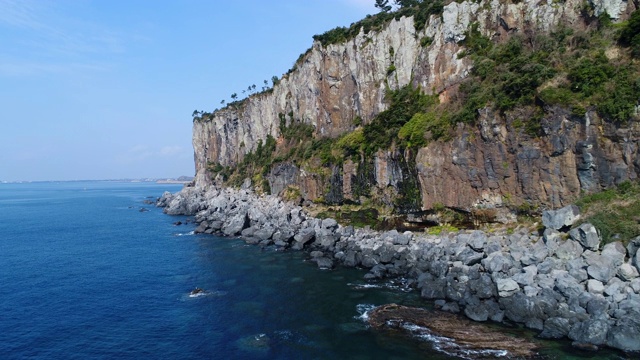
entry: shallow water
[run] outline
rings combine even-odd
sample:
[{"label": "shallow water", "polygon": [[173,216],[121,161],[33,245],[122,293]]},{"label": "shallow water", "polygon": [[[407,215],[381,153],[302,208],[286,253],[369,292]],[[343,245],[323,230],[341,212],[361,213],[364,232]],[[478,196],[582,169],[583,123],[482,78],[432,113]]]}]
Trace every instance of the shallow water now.
[{"label": "shallow water", "polygon": [[[441,359],[479,358],[483,356],[442,345],[445,340],[418,334],[414,337],[399,333],[372,332],[365,324],[366,312],[374,306],[392,302],[416,306],[431,306],[412,291],[408,291],[397,284],[364,282],[362,270],[348,269],[321,271],[300,252],[279,251],[246,245],[240,240],[193,234],[194,224],[174,226],[175,221],[187,221],[186,217],[169,217],[143,200],[180,189],[178,185],[104,182],[74,182],[64,183],[0,184],[0,334],[0,359],[122,359],[155,358],[180,359]],[[619,359],[619,353],[580,354],[568,347],[566,342],[542,342],[547,358],[563,359],[572,358]],[[516,329],[504,329],[516,336],[530,336],[534,334]],[[189,292],[196,287],[204,289],[205,295],[192,297]]]}]

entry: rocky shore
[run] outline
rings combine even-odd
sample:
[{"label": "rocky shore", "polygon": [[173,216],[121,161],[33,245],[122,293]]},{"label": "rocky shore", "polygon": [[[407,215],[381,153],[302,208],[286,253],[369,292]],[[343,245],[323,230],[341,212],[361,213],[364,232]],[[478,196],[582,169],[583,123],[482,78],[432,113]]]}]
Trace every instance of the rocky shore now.
[{"label": "rocky shore", "polygon": [[329,269],[337,265],[368,268],[367,279],[403,277],[408,285],[420,289],[422,297],[432,300],[444,311],[459,312],[476,321],[517,322],[540,332],[540,337],[556,339],[568,337],[577,346],[607,346],[626,351],[640,351],[640,236],[632,240],[627,247],[617,241],[602,246],[598,232],[591,224],[585,223],[568,231],[579,219],[579,210],[574,206],[545,212],[542,219],[545,227],[542,235],[522,229],[511,234],[497,232],[465,231],[439,236],[397,231],[380,232],[340,225],[334,219],[319,219],[308,216],[302,208],[272,196],[256,196],[246,183],[242,189],[186,187],[176,194],[164,193],[157,203],[169,215],[194,215],[198,226],[195,232],[242,237],[247,243],[309,251],[310,257],[320,268]]}]

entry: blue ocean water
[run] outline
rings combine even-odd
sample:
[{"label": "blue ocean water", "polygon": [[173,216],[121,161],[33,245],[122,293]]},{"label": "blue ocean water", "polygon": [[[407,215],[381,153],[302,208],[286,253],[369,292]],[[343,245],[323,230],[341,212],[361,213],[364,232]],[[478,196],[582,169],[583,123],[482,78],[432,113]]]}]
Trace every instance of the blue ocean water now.
[{"label": "blue ocean water", "polygon": [[[362,279],[363,271],[351,269],[320,271],[299,252],[283,252],[246,245],[240,240],[193,234],[194,224],[175,226],[173,222],[189,220],[184,217],[171,217],[143,201],[157,198],[165,190],[176,192],[181,186],[142,183],[94,182],[55,183],[0,184],[0,359],[425,359],[479,358],[478,354],[442,352],[436,339],[417,339],[401,334],[374,332],[366,327],[363,317],[372,306],[393,302],[409,305],[428,306],[415,292],[402,291],[391,284],[367,284]],[[560,342],[546,342],[546,357],[562,359],[570,357],[621,358],[617,353],[577,354]],[[188,296],[196,286],[206,290],[204,296]],[[526,332],[518,332],[519,336],[533,336]]]}]

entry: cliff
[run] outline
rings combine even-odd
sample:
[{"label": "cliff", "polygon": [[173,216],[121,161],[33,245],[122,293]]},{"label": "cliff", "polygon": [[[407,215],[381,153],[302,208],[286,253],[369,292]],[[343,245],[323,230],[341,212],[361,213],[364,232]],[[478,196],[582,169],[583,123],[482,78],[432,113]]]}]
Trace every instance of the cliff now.
[{"label": "cliff", "polygon": [[[516,3],[484,0],[479,2],[451,2],[437,14],[431,14],[424,24],[416,24],[416,17],[404,16],[391,20],[379,30],[367,31],[363,26],[355,37],[336,43],[314,42],[311,48],[272,89],[194,119],[193,140],[197,187],[207,187],[218,177],[241,181],[247,176],[267,192],[327,204],[360,203],[370,199],[405,213],[414,213],[441,205],[466,211],[483,208],[530,207],[556,208],[570,203],[582,192],[593,192],[640,176],[639,128],[637,121],[612,121],[594,106],[583,101],[573,107],[552,102],[524,104],[501,110],[490,103],[473,111],[473,122],[453,121],[445,136],[433,136],[429,130],[418,146],[401,145],[392,134],[386,145],[367,152],[360,137],[357,151],[350,147],[354,140],[344,134],[360,135],[381,121],[376,118],[390,108],[389,93],[410,87],[438,99],[439,105],[455,107],[461,101],[461,87],[474,73],[478,58],[469,55],[473,39],[488,39],[494,44],[504,44],[516,35],[534,41],[537,35],[567,28],[585,33],[606,15],[615,21],[626,19],[639,5],[630,1],[594,1],[569,0],[562,2],[521,1]],[[564,76],[548,77],[547,83],[534,86],[538,92],[550,83],[566,81]],[[625,51],[615,47],[607,50],[607,58],[615,60]],[[309,140],[292,131],[306,126],[312,134]],[[530,119],[535,119],[535,130],[528,132]],[[337,148],[348,149],[338,155]],[[268,161],[256,162],[267,155]]]}]

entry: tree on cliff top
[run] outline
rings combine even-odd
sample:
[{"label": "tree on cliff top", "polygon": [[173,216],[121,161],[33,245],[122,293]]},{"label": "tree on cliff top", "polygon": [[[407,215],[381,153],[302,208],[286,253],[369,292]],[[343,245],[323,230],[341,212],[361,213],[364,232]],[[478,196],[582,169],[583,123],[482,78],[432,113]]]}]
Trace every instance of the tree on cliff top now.
[{"label": "tree on cliff top", "polygon": [[389,12],[392,8],[391,4],[390,6],[389,4],[389,0],[376,0],[375,3],[375,7],[380,9],[383,12]]}]

